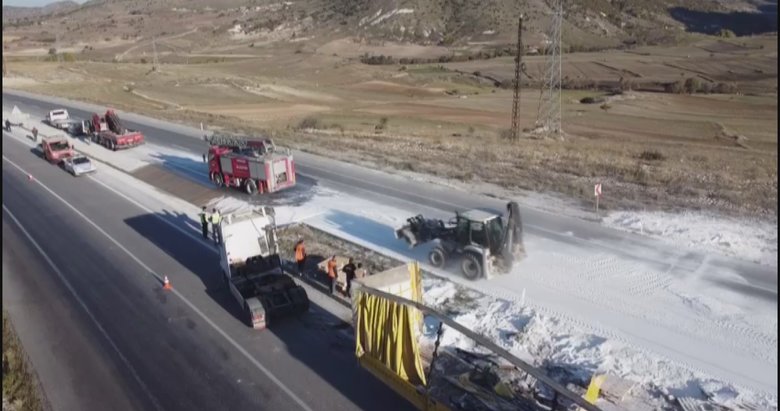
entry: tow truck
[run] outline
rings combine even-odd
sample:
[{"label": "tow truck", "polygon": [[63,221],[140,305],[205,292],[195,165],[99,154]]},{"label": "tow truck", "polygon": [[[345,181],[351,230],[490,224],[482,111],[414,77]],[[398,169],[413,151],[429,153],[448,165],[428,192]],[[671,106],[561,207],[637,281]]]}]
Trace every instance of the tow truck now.
[{"label": "tow truck", "polygon": [[112,110],[107,110],[103,117],[95,113],[92,117],[92,140],[97,143],[111,150],[115,151],[119,149],[134,147],[144,143],[144,136],[140,131],[129,129],[122,123],[118,115]]}]

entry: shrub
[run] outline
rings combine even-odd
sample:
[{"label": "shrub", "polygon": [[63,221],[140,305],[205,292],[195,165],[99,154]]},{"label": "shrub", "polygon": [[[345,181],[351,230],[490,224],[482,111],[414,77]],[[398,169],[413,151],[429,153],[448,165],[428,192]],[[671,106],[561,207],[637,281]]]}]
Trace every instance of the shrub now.
[{"label": "shrub", "polygon": [[721,28],[718,33],[718,36],[725,38],[731,38],[736,37],[734,32],[728,29],[722,28]]},{"label": "shrub", "polygon": [[503,129],[499,131],[499,137],[504,140],[510,140],[508,141],[514,140],[514,135],[513,130],[509,129]]},{"label": "shrub", "polygon": [[690,94],[696,93],[700,88],[701,87],[701,83],[699,79],[695,77],[689,77],[689,78],[685,80],[684,86],[683,86],[685,93]]},{"label": "shrub", "polygon": [[297,127],[299,129],[316,129],[320,128],[320,120],[314,117],[306,117],[300,121]]},{"label": "shrub", "polygon": [[713,89],[714,92],[720,94],[732,94],[737,92],[738,91],[737,87],[735,83],[731,83],[719,82],[721,83],[717,83]]},{"label": "shrub", "polygon": [[670,93],[679,94],[683,92],[684,90],[684,82],[681,80],[679,80],[674,82],[665,84],[664,88],[666,92]]},{"label": "shrub", "polygon": [[604,98],[600,97],[585,97],[580,100],[580,103],[585,104],[596,104],[605,102]]},{"label": "shrub", "polygon": [[385,130],[388,122],[388,118],[386,117],[381,117],[379,123],[375,126],[375,130]]},{"label": "shrub", "polygon": [[656,150],[644,150],[639,156],[640,159],[650,161],[658,161],[663,160],[666,158],[663,154]]}]

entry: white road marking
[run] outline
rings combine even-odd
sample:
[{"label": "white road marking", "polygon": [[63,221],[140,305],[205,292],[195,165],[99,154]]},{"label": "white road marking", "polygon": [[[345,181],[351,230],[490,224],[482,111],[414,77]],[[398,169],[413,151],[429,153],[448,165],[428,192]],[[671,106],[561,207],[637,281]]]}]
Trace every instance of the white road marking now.
[{"label": "white road marking", "polygon": [[129,371],[153,404],[156,409],[164,410],[158,401],[140,377],[135,369],[119,349],[116,344],[92,313],[71,284],[66,278],[58,267],[38,243],[3,202],[2,208],[49,265],[94,324]]},{"label": "white road marking", "polygon": [[[259,370],[271,380],[295,402],[304,410],[309,411],[314,411],[288,387],[223,330],[183,295],[174,288],[171,292],[178,297],[237,350]],[[151,275],[156,278],[158,282],[163,283],[163,276],[158,274],[97,224],[60,196],[44,184],[37,179],[31,180],[40,186],[68,207],[112,242],[115,246],[123,251]],[[3,155],[2,159],[16,168],[24,174],[29,175],[27,171]]]}]

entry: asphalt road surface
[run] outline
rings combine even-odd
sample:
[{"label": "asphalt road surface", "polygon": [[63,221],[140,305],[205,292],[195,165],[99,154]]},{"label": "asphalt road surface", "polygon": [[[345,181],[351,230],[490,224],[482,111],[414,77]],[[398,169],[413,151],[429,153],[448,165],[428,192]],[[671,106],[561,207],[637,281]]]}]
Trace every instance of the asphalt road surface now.
[{"label": "asphalt road surface", "polygon": [[[356,364],[353,342],[333,329],[339,323],[316,307],[304,317],[291,319],[259,333],[244,323],[237,303],[222,284],[214,252],[203,252],[208,245],[185,235],[87,178],[76,178],[35,156],[25,144],[3,137],[3,306],[8,310],[54,409],[114,409],[349,410],[353,409],[392,410],[411,409],[410,405]],[[160,275],[168,275],[175,291],[161,290]]]},{"label": "asphalt road surface", "polygon": [[[598,223],[524,207],[520,204],[525,231],[536,236],[565,243],[578,243],[582,248],[591,249],[645,262],[663,271],[673,268],[681,277],[702,272],[701,266],[706,264],[705,277],[711,272],[714,281],[723,277],[723,271],[736,276],[735,280],[721,286],[738,288],[747,296],[777,300],[777,268],[744,261],[739,259],[693,251],[681,253],[679,247],[668,245],[653,239],[605,227]],[[363,167],[356,166],[301,152],[295,152],[297,172],[319,184],[381,203],[414,205],[449,213],[474,208],[505,211],[506,200],[420,182],[414,182]],[[173,124],[133,114],[122,113],[122,117],[128,127],[142,130],[149,143],[199,154],[205,153],[208,147],[200,130]],[[3,103],[7,108],[16,105],[24,112],[43,117],[50,109],[66,107],[72,116],[90,120],[93,111],[103,112],[105,108],[89,104],[13,91],[3,90]]]}]

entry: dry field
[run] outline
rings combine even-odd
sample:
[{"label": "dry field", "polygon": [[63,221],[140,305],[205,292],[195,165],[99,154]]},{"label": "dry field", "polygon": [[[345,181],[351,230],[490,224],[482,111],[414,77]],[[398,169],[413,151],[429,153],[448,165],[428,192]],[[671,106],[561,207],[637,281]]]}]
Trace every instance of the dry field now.
[{"label": "dry field", "polygon": [[[351,50],[346,41],[324,42],[319,46],[289,44],[221,51],[226,55],[215,62],[198,61],[194,55],[170,57],[158,72],[150,72],[150,64],[77,61],[59,64],[17,57],[10,62],[11,77],[4,79],[4,86],[89,101],[192,124],[203,122],[214,128],[269,131],[283,144],[338,159],[476,183],[489,182],[510,189],[556,193],[591,204],[592,185],[600,180],[604,185],[604,208],[694,209],[777,218],[777,36],[764,36],[723,40],[706,39],[673,47],[571,54],[564,60],[564,75],[573,80],[618,84],[621,76],[647,86],[694,77],[704,81],[735,83],[742,93],[687,95],[632,91],[613,97],[597,91],[564,91],[564,141],[524,138],[512,144],[498,137],[509,126],[512,92],[495,86],[485,75],[501,80],[512,74],[512,60],[504,58],[447,64],[370,66],[359,63],[354,56],[368,49]],[[521,126],[532,127],[536,118],[539,90],[529,84],[521,98]],[[538,78],[541,57],[528,57],[528,73]],[[581,104],[578,100],[586,96],[606,98],[608,104]],[[398,51],[414,55],[421,53],[420,46],[410,46],[414,50]]]}]

